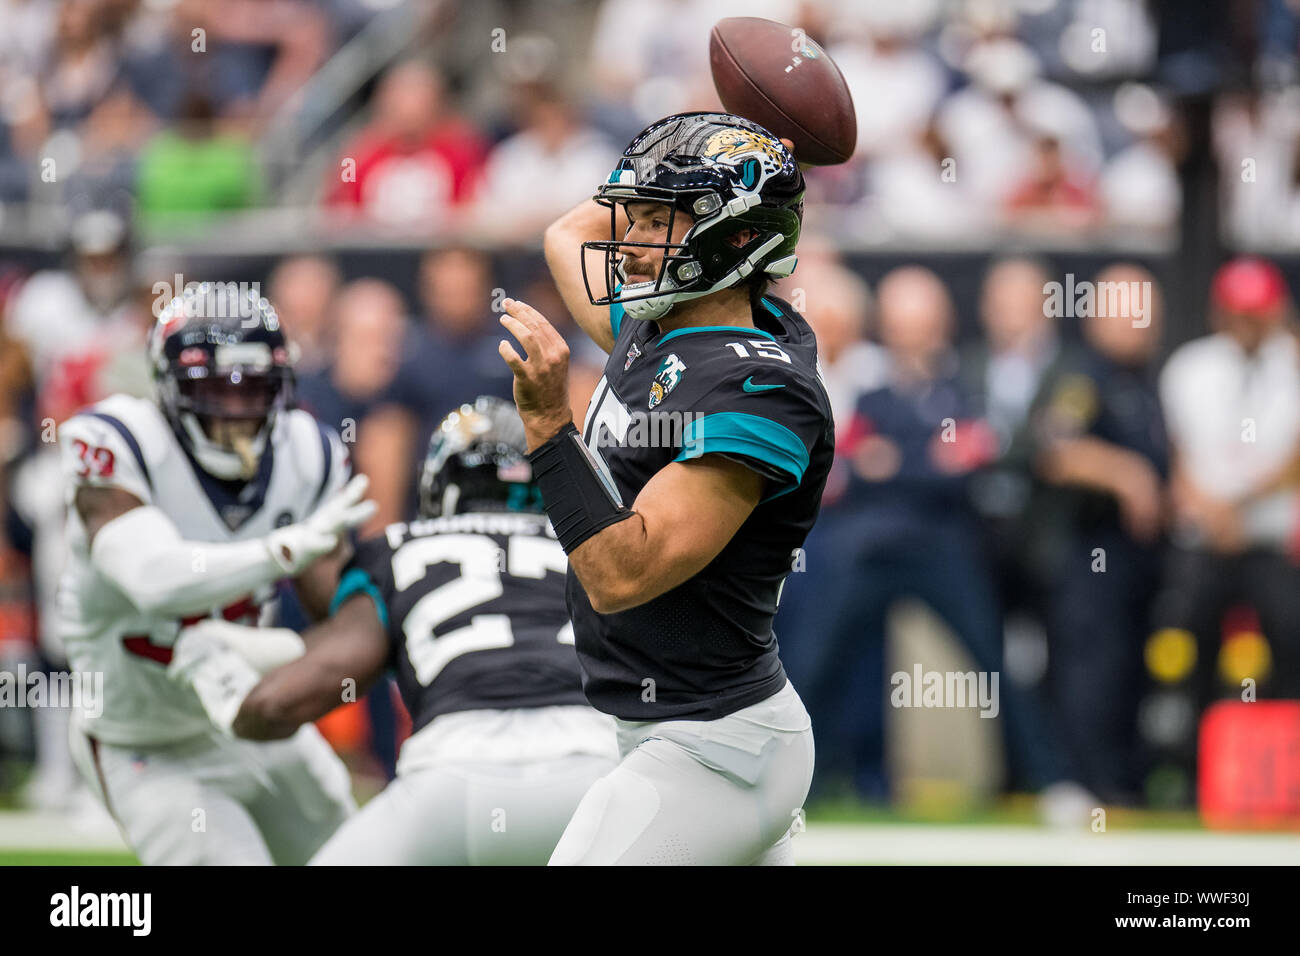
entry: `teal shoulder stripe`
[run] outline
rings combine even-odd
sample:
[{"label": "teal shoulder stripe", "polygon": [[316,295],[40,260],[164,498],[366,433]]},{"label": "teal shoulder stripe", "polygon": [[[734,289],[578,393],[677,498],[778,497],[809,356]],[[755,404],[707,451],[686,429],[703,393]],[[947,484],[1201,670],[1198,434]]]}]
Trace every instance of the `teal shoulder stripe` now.
[{"label": "teal shoulder stripe", "polygon": [[684,429],[682,438],[683,450],[675,460],[686,461],[708,453],[732,453],[762,461],[791,476],[797,487],[809,464],[809,452],[795,433],[781,424],[757,415],[733,412],[720,412],[695,419]]},{"label": "teal shoulder stripe", "polygon": [[782,317],[781,311],[770,301],[764,296],[761,300],[762,303],[771,313],[779,318]]},{"label": "teal shoulder stripe", "polygon": [[332,616],[346,600],[359,593],[364,593],[372,599],[382,626],[387,631],[389,624],[389,617],[386,604],[378,588],[364,569],[354,567],[347,570],[341,578],[329,608],[329,612]]},{"label": "teal shoulder stripe", "polygon": [[673,330],[662,337],[659,342],[660,346],[676,337],[690,333],[711,332],[731,332],[748,335],[759,335],[775,342],[775,336],[761,329],[750,327],[716,326],[702,326]]}]

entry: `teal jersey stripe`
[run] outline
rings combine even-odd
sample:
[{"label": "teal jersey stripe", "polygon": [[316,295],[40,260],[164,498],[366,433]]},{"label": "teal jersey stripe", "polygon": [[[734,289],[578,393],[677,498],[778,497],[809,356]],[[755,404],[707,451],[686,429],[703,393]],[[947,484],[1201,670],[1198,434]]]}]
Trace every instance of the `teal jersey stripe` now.
[{"label": "teal jersey stripe", "polygon": [[329,612],[332,616],[346,600],[358,593],[364,593],[372,599],[382,626],[387,631],[389,624],[389,617],[386,604],[378,588],[365,570],[357,567],[349,568],[341,578],[329,608]]},{"label": "teal jersey stripe", "polygon": [[761,300],[762,304],[774,315],[779,318],[783,315],[778,308],[770,301],[765,296]]},{"label": "teal jersey stripe", "polygon": [[752,327],[712,326],[704,326],[678,329],[669,332],[660,339],[658,344],[662,345],[676,337],[691,333],[724,331],[748,335],[759,335],[775,342],[775,336],[763,330]]},{"label": "teal jersey stripe", "polygon": [[757,415],[733,412],[719,412],[691,421],[682,434],[683,451],[674,461],[687,461],[708,453],[732,453],[762,461],[791,476],[795,487],[799,484],[809,464],[809,452],[795,433],[781,424]]}]

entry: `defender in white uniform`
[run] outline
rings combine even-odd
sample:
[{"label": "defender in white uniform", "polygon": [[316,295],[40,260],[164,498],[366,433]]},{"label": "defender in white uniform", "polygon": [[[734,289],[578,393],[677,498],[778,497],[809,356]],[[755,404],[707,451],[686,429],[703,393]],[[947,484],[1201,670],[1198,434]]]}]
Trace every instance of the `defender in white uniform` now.
[{"label": "defender in white uniform", "polygon": [[103,677],[103,714],[74,722],[73,745],[79,767],[118,822],[128,843],[145,864],[304,863],[354,809],[347,770],[312,726],[274,745],[235,741],[215,731],[193,685],[168,677],[174,643],[182,626],[207,617],[262,624],[274,617],[276,581],[292,577],[307,610],[321,614],[321,596],[332,592],[345,532],[373,514],[362,476],[347,484],[349,457],[336,434],[302,411],[288,409],[293,383],[287,346],[274,311],[264,299],[243,302],[243,317],[207,318],[208,290],[203,287],[171,302],[151,333],[149,348],[159,400],[114,396],[70,418],[59,431],[68,505],[69,560],[59,589],[60,626],[73,670]]}]

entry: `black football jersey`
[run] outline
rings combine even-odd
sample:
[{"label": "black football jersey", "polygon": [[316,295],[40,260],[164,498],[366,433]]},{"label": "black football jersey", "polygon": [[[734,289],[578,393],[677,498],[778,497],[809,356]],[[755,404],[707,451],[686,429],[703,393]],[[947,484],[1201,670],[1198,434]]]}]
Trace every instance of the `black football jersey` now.
[{"label": "black football jersey", "polygon": [[361,543],[341,576],[334,607],[358,592],[372,597],[390,640],[390,665],[395,671],[401,695],[417,731],[438,715],[459,711],[585,704],[565,599],[566,557],[545,515],[504,513],[468,513],[389,526],[384,535]]},{"label": "black football jersey", "polygon": [[806,322],[786,302],[767,296],[753,315],[757,328],[714,326],[661,332],[656,323],[623,318],[621,305],[610,308],[616,342],[587,412],[582,435],[628,508],[651,477],[670,463],[717,453],[749,466],[767,479],[763,499],[718,557],[692,579],[643,605],[608,615],[596,614],[574,572],[568,575],[568,599],[587,699],[598,709],[627,720],[716,719],[772,696],[786,681],[772,627],[782,584],[816,517],[833,454],[834,435],[829,401],[817,367],[815,337]]}]

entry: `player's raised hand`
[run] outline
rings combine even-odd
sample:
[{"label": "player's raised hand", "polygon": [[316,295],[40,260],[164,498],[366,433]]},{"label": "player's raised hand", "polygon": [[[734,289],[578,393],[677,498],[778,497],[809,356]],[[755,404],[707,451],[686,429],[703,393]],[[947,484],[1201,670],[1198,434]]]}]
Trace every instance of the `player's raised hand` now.
[{"label": "player's raised hand", "polygon": [[521,357],[507,339],[499,343],[499,352],[514,374],[514,393],[516,405],[524,423],[530,450],[545,442],[571,420],[568,387],[568,368],[569,350],[566,342],[543,315],[523,301],[506,298],[502,303],[505,312],[500,321],[524,349],[525,357]]},{"label": "player's raised hand", "polygon": [[295,576],[317,559],[333,551],[347,531],[366,522],[377,511],[377,503],[364,498],[369,484],[366,475],[356,475],[350,482],[303,521],[277,530],[267,536],[267,544],[273,559],[291,576]]},{"label": "player's raised hand", "polygon": [[781,136],[780,141],[795,157],[801,171],[805,171],[811,167],[811,164],[799,162],[798,157],[795,151],[795,144],[793,140]]}]

